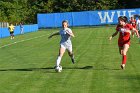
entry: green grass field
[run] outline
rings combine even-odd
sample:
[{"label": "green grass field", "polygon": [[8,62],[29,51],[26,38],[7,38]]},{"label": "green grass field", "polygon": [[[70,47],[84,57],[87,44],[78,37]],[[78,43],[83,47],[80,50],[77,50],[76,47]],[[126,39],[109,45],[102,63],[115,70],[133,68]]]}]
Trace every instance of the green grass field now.
[{"label": "green grass field", "polygon": [[16,36],[14,40],[10,40],[10,37],[0,39],[0,93],[140,93],[140,44],[138,44],[138,40],[136,37],[131,39],[131,46],[127,54],[127,64],[125,70],[121,70],[120,67],[122,57],[119,54],[117,44],[117,36],[110,42],[107,38],[115,31],[115,27],[98,27],[96,28],[81,27],[72,29],[76,37],[72,38],[74,54],[75,54],[76,64],[72,64],[72,63],[67,53],[63,56],[61,63],[63,70],[61,73],[56,73],[53,68],[58,54],[60,36],[53,37],[53,38],[48,40],[48,36],[59,29],[48,29]]}]

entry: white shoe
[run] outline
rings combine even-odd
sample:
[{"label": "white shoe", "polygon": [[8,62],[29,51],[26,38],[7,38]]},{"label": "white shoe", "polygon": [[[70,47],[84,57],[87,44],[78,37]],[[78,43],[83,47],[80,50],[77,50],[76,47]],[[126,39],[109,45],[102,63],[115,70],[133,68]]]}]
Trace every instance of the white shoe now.
[{"label": "white shoe", "polygon": [[125,67],[125,64],[122,64],[121,66],[121,70],[122,68],[124,71]]}]

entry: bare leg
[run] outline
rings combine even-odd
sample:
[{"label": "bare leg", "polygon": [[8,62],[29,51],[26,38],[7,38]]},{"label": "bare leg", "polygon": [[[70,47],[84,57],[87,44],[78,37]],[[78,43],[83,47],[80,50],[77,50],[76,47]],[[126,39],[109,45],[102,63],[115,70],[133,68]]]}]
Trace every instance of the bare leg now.
[{"label": "bare leg", "polygon": [[14,39],[14,34],[12,34],[12,38]]},{"label": "bare leg", "polygon": [[59,66],[61,61],[61,57],[62,59],[64,52],[65,54],[65,48],[61,47],[60,46],[59,53],[56,63],[56,66]]},{"label": "bare leg", "polygon": [[136,33],[132,32],[132,36],[134,39],[134,34]]},{"label": "bare leg", "polygon": [[126,55],[129,48],[129,45],[128,44],[124,44],[122,52],[122,61],[121,68],[124,69],[125,67],[126,62],[127,58],[127,56]]},{"label": "bare leg", "polygon": [[123,53],[123,47],[119,47],[119,52],[121,56]]}]

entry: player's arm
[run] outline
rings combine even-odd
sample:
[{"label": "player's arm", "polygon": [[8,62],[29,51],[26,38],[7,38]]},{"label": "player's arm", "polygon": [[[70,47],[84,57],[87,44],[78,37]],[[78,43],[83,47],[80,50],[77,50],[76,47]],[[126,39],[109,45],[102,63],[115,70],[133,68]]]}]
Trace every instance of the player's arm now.
[{"label": "player's arm", "polygon": [[109,40],[113,40],[111,39],[118,34],[118,33],[117,29],[116,32],[112,34],[109,38]]},{"label": "player's arm", "polygon": [[133,28],[132,30],[135,32],[137,37],[140,38],[139,34],[137,29]]},{"label": "player's arm", "polygon": [[73,37],[75,37],[75,36],[71,30],[71,32],[66,30],[67,34],[68,34]]},{"label": "player's arm", "polygon": [[57,32],[52,34],[48,37],[49,39],[53,37],[53,36],[60,35],[60,34],[61,33]]}]

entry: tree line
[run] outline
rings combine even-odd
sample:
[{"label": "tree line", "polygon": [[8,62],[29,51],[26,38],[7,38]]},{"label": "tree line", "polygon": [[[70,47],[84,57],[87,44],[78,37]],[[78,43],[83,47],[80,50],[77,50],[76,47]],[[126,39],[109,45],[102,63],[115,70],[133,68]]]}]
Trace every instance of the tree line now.
[{"label": "tree line", "polygon": [[139,8],[140,6],[140,0],[0,0],[0,22],[13,22],[18,23],[22,22],[27,24],[36,23],[37,23],[37,13],[50,13],[67,12],[75,12],[82,11],[105,10],[115,9],[132,8]]}]

